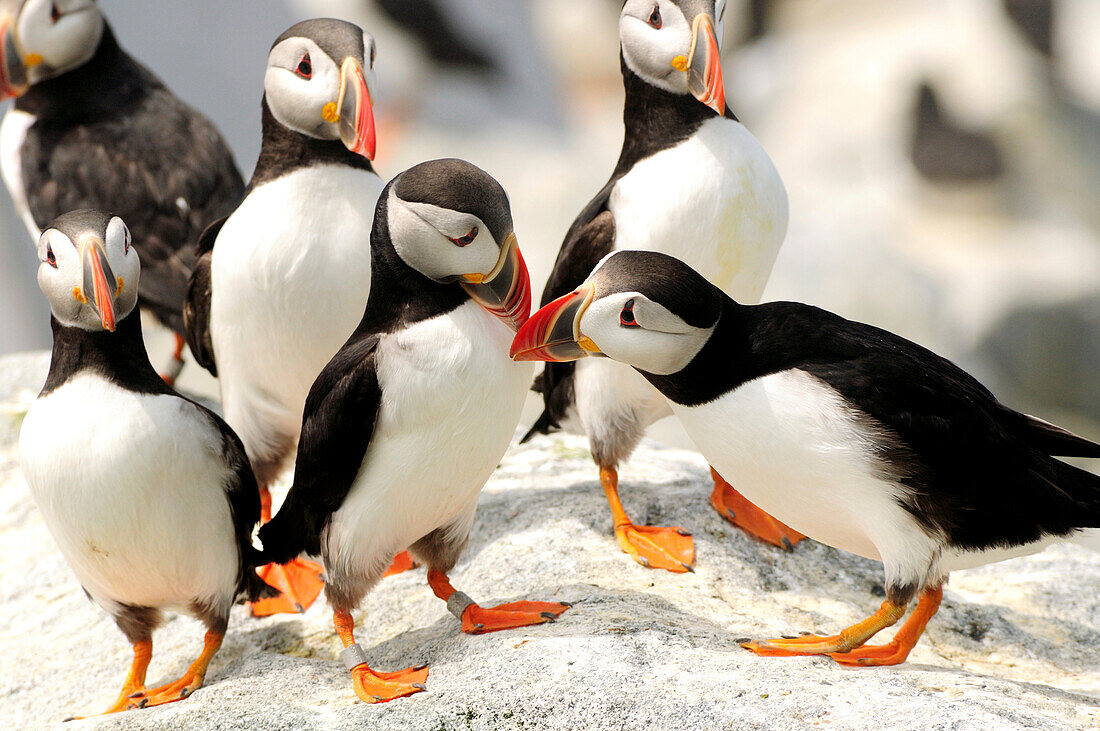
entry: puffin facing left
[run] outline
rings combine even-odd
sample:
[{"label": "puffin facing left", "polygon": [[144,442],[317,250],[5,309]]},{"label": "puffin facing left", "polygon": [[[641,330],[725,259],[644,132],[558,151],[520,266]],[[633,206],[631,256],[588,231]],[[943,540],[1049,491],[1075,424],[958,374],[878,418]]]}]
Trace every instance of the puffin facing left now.
[{"label": "puffin facing left", "polygon": [[[170,390],[152,367],[144,349],[137,305],[140,264],[123,219],[101,211],[81,210],[62,215],[47,226],[39,241],[39,284],[51,304],[54,344],[47,382],[23,421],[19,445],[21,467],[46,525],[88,596],[111,615],[133,646],[134,660],[118,698],[106,713],[182,700],[202,685],[207,666],[223,640],[232,604],[240,596],[256,598],[274,593],[255,573],[257,553],[249,539],[261,513],[256,482],[239,439],[218,416]],[[151,633],[160,623],[162,609],[190,612],[207,626],[203,652],[179,680],[158,688],[145,690],[145,675],[152,651]]]},{"label": "puffin facing left", "polygon": [[183,305],[194,260],[193,248],[207,223],[230,213],[243,196],[244,185],[227,145],[209,120],[174,96],[153,73],[122,50],[94,0],[0,0],[0,99],[19,97],[0,125],[0,169],[18,212],[36,242],[46,223],[68,211],[83,208],[111,209],[127,221],[142,256],[143,269],[138,304],[176,334],[176,354],[166,378],[170,383],[182,368]]}]

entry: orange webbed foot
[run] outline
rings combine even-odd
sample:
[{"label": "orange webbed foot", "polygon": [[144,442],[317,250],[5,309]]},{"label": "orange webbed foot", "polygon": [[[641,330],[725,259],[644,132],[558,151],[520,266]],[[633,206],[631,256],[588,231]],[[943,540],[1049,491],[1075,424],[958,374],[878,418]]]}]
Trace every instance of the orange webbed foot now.
[{"label": "orange webbed foot", "polygon": [[787,657],[826,654],[839,652],[844,647],[843,640],[839,635],[823,636],[810,634],[794,638],[777,638],[761,641],[744,642],[740,645],[760,656],[777,657]]},{"label": "orange webbed foot", "polygon": [[363,663],[352,669],[353,685],[356,695],[366,703],[380,703],[411,695],[426,690],[426,683],[429,673],[427,665],[394,672],[376,672]]},{"label": "orange webbed foot", "polygon": [[419,565],[408,551],[400,551],[394,558],[392,563],[382,576],[385,577],[401,573],[418,567]]},{"label": "orange webbed foot", "polygon": [[302,613],[313,603],[324,587],[324,570],[319,564],[303,559],[295,559],[286,564],[267,564],[257,570],[263,581],[281,592],[279,596],[249,603],[254,617],[268,616],[279,613]]},{"label": "orange webbed foot", "polygon": [[711,474],[714,481],[714,489],[711,496],[711,503],[715,510],[725,519],[743,530],[754,538],[785,550],[790,550],[806,537],[762,510],[738,492],[711,467]]},{"label": "orange webbed foot", "polygon": [[472,604],[466,608],[462,615],[462,631],[469,634],[478,634],[511,629],[554,621],[572,605],[566,603],[526,601],[520,601],[489,608],[483,608],[476,604]]},{"label": "orange webbed foot", "polygon": [[640,564],[648,568],[668,570],[672,572],[681,573],[694,571],[695,550],[692,535],[680,527],[637,526],[631,523],[615,526],[616,539],[620,548]]}]

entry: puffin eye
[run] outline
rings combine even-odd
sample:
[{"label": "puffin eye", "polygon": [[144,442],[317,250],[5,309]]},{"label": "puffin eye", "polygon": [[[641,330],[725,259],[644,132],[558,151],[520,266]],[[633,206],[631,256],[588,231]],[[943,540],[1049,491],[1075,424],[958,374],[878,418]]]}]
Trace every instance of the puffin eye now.
[{"label": "puffin eye", "polygon": [[655,4],[648,21],[649,24],[656,29],[660,29],[662,26],[662,17],[660,11],[659,6]]},{"label": "puffin eye", "polygon": [[312,67],[309,53],[307,52],[302,58],[296,69],[297,74],[306,79],[310,79],[312,74]]},{"label": "puffin eye", "polygon": [[47,263],[54,268],[58,268],[56,257],[52,249],[51,245],[47,244],[46,257]]},{"label": "puffin eye", "polygon": [[625,305],[620,314],[620,323],[621,327],[634,328],[640,327],[636,321],[633,310],[635,300],[631,299]]},{"label": "puffin eye", "polygon": [[373,44],[370,49],[370,59],[369,57],[370,66],[373,67],[376,57],[376,48]]},{"label": "puffin eye", "polygon": [[131,234],[128,228],[125,230],[124,245],[124,254],[128,254],[131,248]]},{"label": "puffin eye", "polygon": [[54,3],[51,3],[51,23],[57,23],[62,16],[62,14],[57,5],[55,1]]},{"label": "puffin eye", "polygon": [[479,231],[478,227],[474,226],[469,233],[461,237],[449,239],[455,244],[460,247],[465,247],[472,243],[478,235]]}]

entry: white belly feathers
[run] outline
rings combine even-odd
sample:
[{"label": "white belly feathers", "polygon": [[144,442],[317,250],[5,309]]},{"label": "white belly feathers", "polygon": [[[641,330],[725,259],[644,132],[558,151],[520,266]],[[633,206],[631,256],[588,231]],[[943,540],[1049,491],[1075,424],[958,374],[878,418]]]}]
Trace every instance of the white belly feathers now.
[{"label": "white belly feathers", "polygon": [[81,374],[33,403],[20,430],[20,457],[24,474],[45,522],[80,583],[98,602],[146,606],[187,607],[193,600],[233,599],[240,560],[225,487],[227,473],[219,431],[193,404],[174,396],[134,394],[97,375]]}]

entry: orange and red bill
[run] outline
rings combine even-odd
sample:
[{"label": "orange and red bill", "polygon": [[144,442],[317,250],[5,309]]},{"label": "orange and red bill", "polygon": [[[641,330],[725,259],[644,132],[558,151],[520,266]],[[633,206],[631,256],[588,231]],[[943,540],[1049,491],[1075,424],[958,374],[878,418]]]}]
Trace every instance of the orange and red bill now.
[{"label": "orange and red bill", "polygon": [[575,360],[595,353],[580,344],[586,340],[579,331],[580,319],[596,294],[594,287],[587,283],[576,290],[553,301],[534,313],[517,333],[510,350],[510,356],[517,361],[538,361],[563,362]]},{"label": "orange and red bill", "polygon": [[339,117],[338,123],[341,140],[349,150],[373,161],[376,153],[376,133],[372,102],[368,85],[359,63],[353,57],[346,57],[342,65],[340,89],[337,105]]},{"label": "orange and red bill", "polygon": [[19,52],[13,29],[14,19],[8,18],[0,26],[0,100],[21,96],[28,88],[27,68]]},{"label": "orange and red bill", "polygon": [[708,13],[697,15],[693,22],[693,38],[687,71],[689,91],[700,101],[713,109],[720,115],[725,115],[726,104],[719,46],[716,36],[713,19]]},{"label": "orange and red bill", "polygon": [[103,328],[113,333],[116,327],[115,296],[117,292],[117,281],[110,266],[102,242],[97,239],[89,237],[83,241],[81,254],[83,269],[83,289],[84,295],[100,317]]},{"label": "orange and red bill", "polygon": [[529,274],[519,248],[515,234],[511,233],[506,239],[497,262],[492,271],[485,275],[475,274],[461,275],[460,284],[474,301],[507,324],[515,331],[520,329],[530,316],[531,292]]}]

